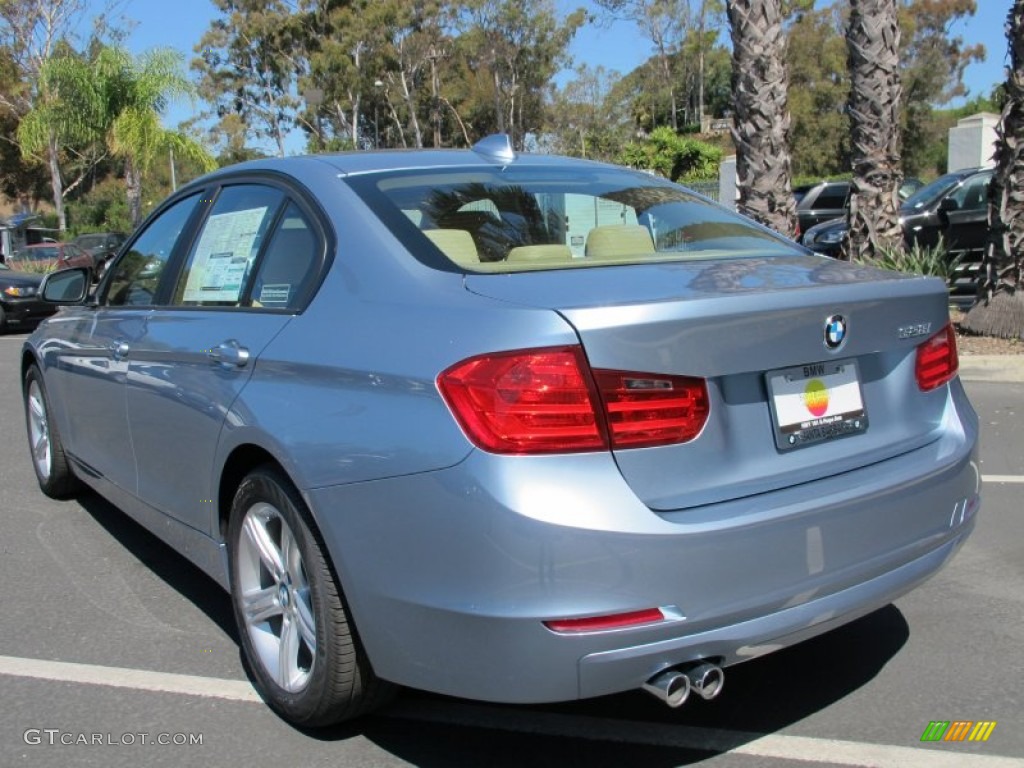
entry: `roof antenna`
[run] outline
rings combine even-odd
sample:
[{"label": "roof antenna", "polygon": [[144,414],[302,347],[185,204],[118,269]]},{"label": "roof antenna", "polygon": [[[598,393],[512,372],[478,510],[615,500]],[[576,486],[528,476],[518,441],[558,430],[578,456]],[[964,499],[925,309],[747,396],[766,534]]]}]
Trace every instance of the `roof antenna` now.
[{"label": "roof antenna", "polygon": [[473,145],[472,150],[485,158],[507,165],[517,158],[512,146],[510,138],[506,133],[489,135]]}]

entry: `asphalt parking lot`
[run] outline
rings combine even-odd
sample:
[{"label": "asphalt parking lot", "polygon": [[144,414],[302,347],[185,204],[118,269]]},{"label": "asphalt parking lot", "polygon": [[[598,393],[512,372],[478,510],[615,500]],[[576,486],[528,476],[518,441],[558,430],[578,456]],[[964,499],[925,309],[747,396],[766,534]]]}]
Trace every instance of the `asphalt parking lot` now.
[{"label": "asphalt parking lot", "polygon": [[[934,579],[894,604],[816,640],[728,670],[722,697],[670,710],[642,692],[555,706],[496,706],[407,691],[383,713],[325,732],[302,732],[282,722],[254,696],[241,661],[228,598],[212,581],[94,494],[67,503],[48,500],[37,489],[26,448],[17,361],[23,334],[0,336],[0,507],[3,513],[0,556],[0,766],[274,765],[367,767],[446,766],[747,766],[1024,766],[1024,477],[1024,377],[1005,382],[972,370],[966,386],[983,424],[982,471],[986,481],[977,530],[956,558]],[[931,721],[996,722],[987,742],[923,742],[921,736]]]}]

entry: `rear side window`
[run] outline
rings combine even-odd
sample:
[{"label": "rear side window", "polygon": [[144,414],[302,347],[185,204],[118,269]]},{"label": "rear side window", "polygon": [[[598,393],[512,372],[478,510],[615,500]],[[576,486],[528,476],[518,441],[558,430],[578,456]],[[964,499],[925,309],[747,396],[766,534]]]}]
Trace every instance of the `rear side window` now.
[{"label": "rear side window", "polygon": [[988,190],[992,175],[984,174],[972,177],[965,181],[961,187],[951,194],[951,198],[956,201],[959,210],[979,210],[987,207],[988,197]]},{"label": "rear side window", "polygon": [[568,165],[564,166],[493,167],[394,172],[350,177],[346,181],[404,243],[412,255],[427,265],[451,271],[504,272],[754,256],[793,256],[799,253],[788,240],[677,185],[633,170]]},{"label": "rear side window", "polygon": [[320,242],[309,219],[294,203],[289,203],[269,240],[254,280],[249,303],[253,307],[294,310],[301,308],[317,274],[321,251]]}]

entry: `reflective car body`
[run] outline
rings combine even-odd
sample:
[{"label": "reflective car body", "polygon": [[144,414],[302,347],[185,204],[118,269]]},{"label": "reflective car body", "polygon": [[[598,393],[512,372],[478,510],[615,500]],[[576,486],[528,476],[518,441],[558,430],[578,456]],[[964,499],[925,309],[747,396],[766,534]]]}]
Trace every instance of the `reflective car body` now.
[{"label": "reflective car body", "polygon": [[[68,307],[27,340],[23,362],[37,472],[46,489],[43,453],[61,447],[74,474],[183,553],[234,594],[250,664],[276,677],[259,644],[276,631],[267,614],[307,623],[321,603],[290,583],[313,578],[306,549],[300,574],[266,577],[271,556],[244,543],[275,519],[270,502],[245,502],[268,465],[301,513],[285,522],[314,532],[359,639],[357,650],[382,680],[454,695],[502,702],[541,702],[595,696],[639,687],[664,670],[703,659],[727,667],[813,636],[885,605],[933,574],[964,542],[978,510],[977,420],[959,381],[942,282],[851,266],[807,251],[677,186],[643,174],[584,161],[515,154],[487,143],[474,150],[347,154],[250,162],[200,178],[161,205],[122,250],[89,304]],[[260,688],[273,705],[293,720],[321,725],[329,716],[291,707],[320,674],[319,650]],[[31,415],[49,399],[48,421]]]},{"label": "reflective car body", "polygon": [[36,274],[24,273],[13,270],[5,264],[0,263],[0,334],[12,326],[18,326],[34,322],[54,314],[57,310],[57,306],[43,301],[38,291],[43,276]]}]

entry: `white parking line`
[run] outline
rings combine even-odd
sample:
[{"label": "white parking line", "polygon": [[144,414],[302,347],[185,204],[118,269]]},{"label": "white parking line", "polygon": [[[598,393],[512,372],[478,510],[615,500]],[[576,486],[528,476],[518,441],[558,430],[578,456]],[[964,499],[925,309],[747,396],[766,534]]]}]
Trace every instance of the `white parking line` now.
[{"label": "white parking line", "polygon": [[[735,754],[793,761],[809,761],[856,768],[961,768],[966,765],[982,768],[1024,768],[1024,759],[963,752],[962,744],[929,749],[775,734],[762,734],[657,723],[647,723],[551,713],[505,707],[437,701],[426,704],[401,700],[380,714],[386,717],[423,722],[559,737]],[[0,656],[0,675],[218,698],[244,702],[260,702],[259,697],[248,682],[114,667]],[[913,740],[918,734],[910,733],[908,739]]]},{"label": "white parking line", "polygon": [[1002,483],[1019,484],[1024,483],[1024,476],[1020,475],[982,475],[982,481],[988,483]]},{"label": "white parking line", "polygon": [[4,656],[0,656],[0,674],[12,676],[160,692],[165,692],[251,702],[262,701],[248,681],[220,679],[124,668]]}]

